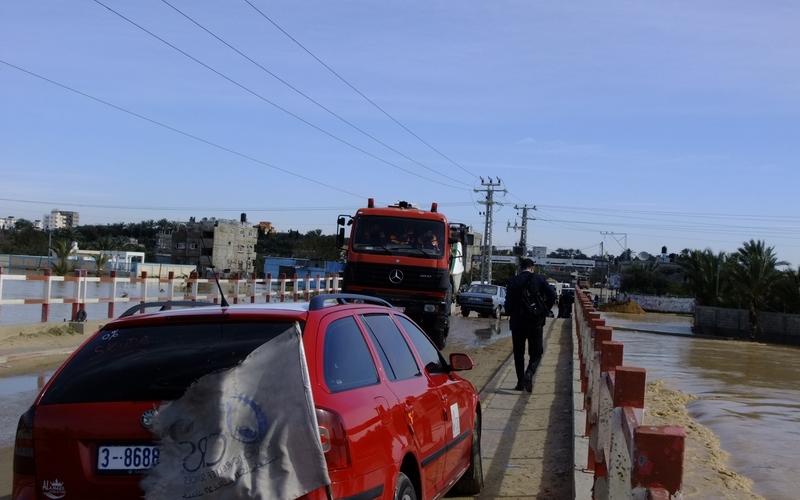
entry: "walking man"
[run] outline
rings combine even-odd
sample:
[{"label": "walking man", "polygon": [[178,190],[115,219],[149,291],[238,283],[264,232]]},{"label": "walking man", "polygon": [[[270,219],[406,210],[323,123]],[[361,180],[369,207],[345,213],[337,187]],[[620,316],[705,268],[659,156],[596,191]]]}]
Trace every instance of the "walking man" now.
[{"label": "walking man", "polygon": [[[505,309],[510,315],[510,326],[512,334],[514,361],[517,379],[516,391],[524,389],[528,392],[532,392],[532,378],[543,353],[543,329],[548,313],[554,305],[556,298],[555,293],[547,283],[544,277],[533,272],[534,263],[531,259],[525,258],[520,261],[520,272],[511,281],[507,289]],[[526,370],[524,360],[526,340],[528,344],[529,363]]]}]

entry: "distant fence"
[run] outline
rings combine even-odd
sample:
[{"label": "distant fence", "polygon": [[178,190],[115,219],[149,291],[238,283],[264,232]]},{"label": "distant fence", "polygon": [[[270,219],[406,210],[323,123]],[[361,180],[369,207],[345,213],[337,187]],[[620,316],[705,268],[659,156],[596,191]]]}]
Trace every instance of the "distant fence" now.
[{"label": "distant fence", "polygon": [[695,308],[695,299],[691,298],[673,297],[667,297],[651,295],[631,294],[627,294],[627,297],[637,302],[644,310],[652,312],[677,313],[690,314],[694,312]]},{"label": "distant fence", "polygon": [[[107,304],[107,317],[112,318],[121,311],[115,309],[116,304],[137,304],[156,301],[205,301],[220,302],[219,293],[214,278],[176,277],[171,271],[167,278],[149,277],[145,271],[139,277],[117,277],[114,272],[105,277],[88,277],[84,271],[77,271],[67,276],[54,276],[47,271],[42,275],[5,274],[0,270],[0,316],[5,306],[28,305],[41,305],[41,322],[48,322],[51,304],[71,304],[71,319],[75,321],[88,304]],[[279,277],[274,280],[270,274],[264,279],[257,279],[252,275],[248,277],[236,277],[219,280],[229,304],[304,301],[320,293],[337,293],[341,291],[341,280],[338,275],[323,275],[291,278]],[[35,286],[19,287],[24,292],[15,294],[11,288],[24,284],[41,283],[41,288]],[[123,287],[126,291],[120,292]]]},{"label": "distant fence", "polygon": [[[694,329],[695,333],[709,335],[743,338],[749,337],[752,330],[747,310],[704,306],[697,306],[695,310]],[[760,339],[778,343],[800,345],[800,315],[769,312],[758,312],[758,319],[761,335]]]},{"label": "distant fence", "polygon": [[586,417],[584,435],[588,440],[589,447],[587,464],[576,464],[594,472],[592,492],[594,499],[641,498],[653,498],[666,499],[672,496],[679,497],[682,484],[685,430],[678,426],[643,426],[646,383],[645,369],[623,365],[623,343],[612,341],[613,329],[607,325],[580,289],[575,304],[575,321],[580,369],[580,383]]}]

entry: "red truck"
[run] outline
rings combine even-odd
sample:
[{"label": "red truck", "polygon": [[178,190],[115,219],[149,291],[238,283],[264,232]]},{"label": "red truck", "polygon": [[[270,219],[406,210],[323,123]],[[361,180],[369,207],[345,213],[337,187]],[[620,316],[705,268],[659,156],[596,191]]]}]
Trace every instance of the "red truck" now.
[{"label": "red truck", "polygon": [[346,261],[342,291],[379,297],[400,308],[424,329],[441,349],[444,345],[448,334],[453,293],[457,289],[466,266],[467,226],[448,222],[444,214],[438,212],[437,204],[433,203],[429,211],[419,209],[404,201],[385,207],[375,207],[374,199],[370,198],[367,207],[359,209],[354,216],[339,216],[337,234],[340,248],[344,247],[346,225],[352,226],[346,249]]}]

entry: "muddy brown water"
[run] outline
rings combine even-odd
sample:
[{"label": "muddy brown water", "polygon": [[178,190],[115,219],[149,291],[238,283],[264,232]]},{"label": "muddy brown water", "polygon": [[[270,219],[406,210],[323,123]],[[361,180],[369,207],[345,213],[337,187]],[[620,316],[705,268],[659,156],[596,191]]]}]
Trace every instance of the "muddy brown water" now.
[{"label": "muddy brown water", "polygon": [[[623,342],[625,364],[646,368],[648,380],[662,379],[675,388],[698,397],[687,406],[691,416],[712,430],[719,438],[723,449],[729,453],[732,468],[753,480],[753,490],[769,499],[795,499],[799,497],[800,481],[796,466],[800,451],[800,348],[735,341],[698,339],[684,336],[671,336],[633,331],[616,330],[613,339]],[[639,320],[629,317],[622,323],[616,314],[608,314],[606,323],[634,329],[639,321],[643,330],[657,323],[660,330],[670,331],[670,325],[676,326],[676,333],[684,333],[690,318],[659,315],[643,315]]]}]

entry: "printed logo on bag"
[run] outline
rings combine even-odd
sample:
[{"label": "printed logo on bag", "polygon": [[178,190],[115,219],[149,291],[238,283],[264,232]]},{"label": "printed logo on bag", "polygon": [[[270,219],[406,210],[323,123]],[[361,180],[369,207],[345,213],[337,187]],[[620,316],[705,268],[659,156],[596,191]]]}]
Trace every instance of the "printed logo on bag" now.
[{"label": "printed logo on bag", "polygon": [[57,479],[51,480],[53,481],[47,480],[42,481],[42,492],[47,498],[54,499],[59,499],[64,498],[66,494],[64,484],[63,482]]}]

